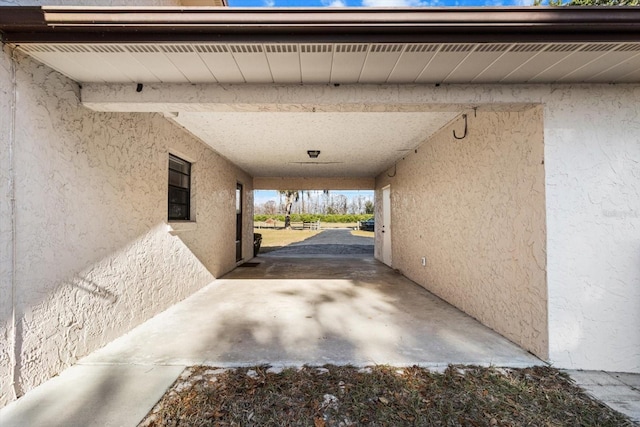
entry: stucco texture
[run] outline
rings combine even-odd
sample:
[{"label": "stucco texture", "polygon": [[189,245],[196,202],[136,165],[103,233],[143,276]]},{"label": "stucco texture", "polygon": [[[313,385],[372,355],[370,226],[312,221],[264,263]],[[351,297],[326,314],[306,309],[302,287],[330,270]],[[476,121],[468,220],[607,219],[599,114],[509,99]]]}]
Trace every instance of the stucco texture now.
[{"label": "stucco texture", "polygon": [[12,229],[11,200],[12,196],[11,175],[12,163],[10,154],[11,150],[10,144],[12,128],[12,116],[11,106],[13,95],[11,62],[8,54],[0,50],[0,407],[14,395],[11,386],[12,370],[11,366],[13,357],[11,348],[12,336],[12,296],[11,287],[13,262],[12,253]]},{"label": "stucco texture", "polygon": [[[16,312],[16,338],[14,344],[4,334],[0,351],[5,352],[5,342],[15,356],[17,369],[15,389],[18,396],[58,373],[78,359],[112,340],[235,267],[235,194],[237,181],[244,185],[245,212],[250,215],[252,203],[252,178],[178,126],[158,114],[95,113],[80,106],[78,85],[43,65],[22,57],[17,60],[15,158],[16,172],[16,247],[13,286],[16,298],[12,308],[2,307],[2,325],[6,324],[11,310]],[[167,206],[168,156],[170,152],[193,161],[192,180],[195,223],[167,225]],[[243,235],[244,259],[252,257],[252,231],[248,226]],[[0,64],[0,91],[11,86],[4,70],[9,60],[5,53]],[[11,376],[2,363],[0,384],[12,384]],[[3,387],[2,406],[11,397]],[[2,136],[7,133],[2,122]]]},{"label": "stucco texture", "polygon": [[[459,111],[477,106],[482,110],[519,111],[539,104],[543,109],[547,248],[547,270],[549,326],[549,361],[561,368],[640,372],[640,213],[640,143],[640,84],[526,85],[342,85],[338,87],[325,85],[156,85],[140,94],[130,91],[127,85],[85,84],[82,91],[85,105],[109,111],[176,111],[187,108],[191,111],[305,111],[314,108],[318,111]],[[463,126],[458,122],[456,129],[459,134]]]},{"label": "stucco texture", "polygon": [[[468,112],[468,136],[457,141],[452,134],[462,135],[464,127],[462,118],[456,120],[397,163],[396,169],[381,174],[377,180],[377,189],[390,184],[391,193],[392,266],[418,283],[541,358],[546,359],[548,355],[545,203],[544,156],[542,107],[535,107],[521,112]],[[426,257],[426,266],[422,266],[421,257]],[[378,210],[383,206],[378,196]]]},{"label": "stucco texture", "polygon": [[545,111],[545,151],[547,174],[548,260],[550,344],[550,357],[557,365],[589,370],[640,372],[640,86],[607,86],[603,85],[556,93]]}]

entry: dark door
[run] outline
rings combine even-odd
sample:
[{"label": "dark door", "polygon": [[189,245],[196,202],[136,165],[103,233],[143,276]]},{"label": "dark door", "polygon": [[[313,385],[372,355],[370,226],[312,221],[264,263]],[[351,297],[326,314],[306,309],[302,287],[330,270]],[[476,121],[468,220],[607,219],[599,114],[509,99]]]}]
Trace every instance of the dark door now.
[{"label": "dark door", "polygon": [[243,207],[242,198],[243,188],[242,184],[238,183],[236,191],[236,261],[242,260],[242,205]]}]

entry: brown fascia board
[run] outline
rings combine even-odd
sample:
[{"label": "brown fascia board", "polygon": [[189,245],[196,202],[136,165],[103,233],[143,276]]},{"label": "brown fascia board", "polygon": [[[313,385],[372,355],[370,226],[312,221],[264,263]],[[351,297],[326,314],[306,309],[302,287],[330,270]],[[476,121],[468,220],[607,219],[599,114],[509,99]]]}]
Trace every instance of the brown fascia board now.
[{"label": "brown fascia board", "polygon": [[640,42],[640,7],[587,7],[463,8],[299,9],[182,8],[54,7],[20,7],[0,6],[0,30],[4,42],[17,44],[22,43],[129,43],[186,42],[357,43],[430,43],[454,42],[459,43],[560,42]]}]

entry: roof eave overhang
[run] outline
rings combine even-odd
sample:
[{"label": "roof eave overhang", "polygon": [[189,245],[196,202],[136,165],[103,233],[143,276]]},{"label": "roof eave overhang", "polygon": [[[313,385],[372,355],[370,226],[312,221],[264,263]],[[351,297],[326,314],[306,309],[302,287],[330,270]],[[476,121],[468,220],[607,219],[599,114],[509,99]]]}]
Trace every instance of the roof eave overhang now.
[{"label": "roof eave overhang", "polygon": [[0,30],[4,43],[132,43],[175,42],[202,42],[363,43],[442,43],[555,42],[619,42],[640,40],[640,7],[523,8],[396,8],[374,9],[237,9],[221,8],[59,7],[43,6],[39,7],[1,7]]}]

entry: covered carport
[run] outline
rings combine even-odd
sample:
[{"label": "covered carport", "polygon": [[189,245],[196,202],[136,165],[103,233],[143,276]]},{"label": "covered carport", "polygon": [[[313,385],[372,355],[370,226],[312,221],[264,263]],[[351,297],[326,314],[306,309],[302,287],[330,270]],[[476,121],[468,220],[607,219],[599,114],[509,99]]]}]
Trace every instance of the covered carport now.
[{"label": "covered carport", "polygon": [[[543,9],[373,10],[262,10],[6,7],[0,19],[0,28],[15,57],[31,57],[78,83],[80,103],[96,120],[80,119],[67,125],[79,133],[96,128],[105,141],[106,164],[124,162],[126,172],[145,183],[143,191],[164,190],[164,182],[148,182],[139,163],[126,163],[129,153],[146,159],[143,142],[130,149],[111,148],[108,138],[122,127],[137,135],[138,124],[153,116],[153,125],[141,127],[154,138],[172,138],[152,133],[154,128],[167,129],[167,135],[189,134],[204,142],[218,155],[202,150],[193,163],[194,192],[205,179],[244,184],[245,189],[376,189],[377,198],[376,257],[398,272],[371,262],[372,281],[394,275],[394,281],[411,279],[538,357],[572,367],[609,363],[604,344],[590,354],[589,333],[624,348],[623,329],[610,337],[595,318],[574,323],[572,313],[598,305],[590,301],[573,304],[571,297],[580,286],[564,268],[576,260],[563,249],[571,203],[565,196],[578,186],[575,176],[565,181],[577,142],[605,132],[611,140],[628,141],[634,130],[616,125],[633,121],[640,48],[637,39],[638,13],[625,9],[548,11]],[[191,241],[183,235],[203,233],[201,217],[211,222],[211,228],[231,226],[231,219],[211,216],[198,204],[198,222],[162,222],[156,229],[175,238],[164,252],[188,257],[201,282],[220,278],[234,262],[215,258],[230,248],[219,242]],[[46,104],[28,90],[16,102],[31,100],[48,114],[74,95],[48,67],[30,66],[21,71],[23,80],[35,76],[51,98]],[[307,287],[278,289],[281,298],[314,298],[318,278],[311,277]],[[593,108],[603,110],[608,120],[590,120],[587,113],[582,125],[566,128],[571,119]],[[80,338],[83,355],[108,341],[108,334],[99,341]],[[158,150],[149,162],[164,174],[166,150]],[[354,304],[373,295],[367,286],[346,296]],[[61,154],[64,159],[85,156],[81,143]],[[225,192],[206,188],[217,197],[210,207],[230,202]],[[113,189],[94,181],[111,196],[129,191],[125,184]],[[92,290],[103,301],[117,301],[107,288]],[[635,316],[633,303],[622,304],[625,324]],[[612,363],[633,369],[633,357],[621,357]],[[227,279],[242,282],[248,269],[238,269]],[[119,125],[102,130],[97,121],[118,121]],[[382,308],[398,310],[381,292]],[[319,271],[335,275],[335,266],[317,266]],[[250,197],[245,199],[244,218],[250,218]],[[198,170],[199,163],[228,166]],[[351,310],[337,299],[340,315]],[[320,150],[318,159],[309,158],[307,150]],[[625,296],[617,291],[606,306]],[[86,161],[89,175],[97,160]],[[250,230],[244,230],[240,240],[247,242]],[[15,133],[29,137],[27,126]],[[40,371],[32,384],[48,376]],[[143,277],[133,266],[130,277]],[[360,344],[375,346],[375,341],[364,339]],[[133,320],[117,330],[135,327]],[[143,232],[130,226],[133,237]],[[70,361],[56,361],[58,367]]]}]

